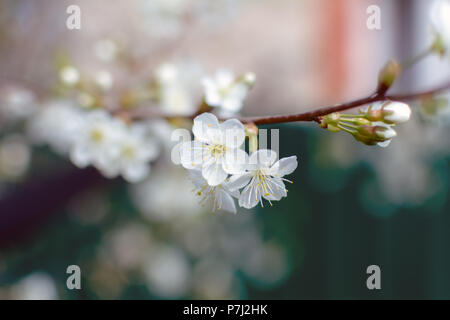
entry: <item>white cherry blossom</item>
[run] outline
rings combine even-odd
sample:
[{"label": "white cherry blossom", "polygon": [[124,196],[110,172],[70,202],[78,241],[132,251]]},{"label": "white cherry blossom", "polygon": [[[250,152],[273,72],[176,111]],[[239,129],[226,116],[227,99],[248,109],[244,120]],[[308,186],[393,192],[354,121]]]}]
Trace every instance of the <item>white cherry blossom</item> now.
[{"label": "white cherry blossom", "polygon": [[228,174],[238,174],[244,171],[248,155],[244,150],[239,149],[243,144],[245,140],[245,133],[243,124],[239,121],[235,119],[231,119],[219,124],[219,122],[215,115],[208,113],[204,113],[194,118],[193,132],[195,137],[195,141],[185,142],[180,147],[180,159],[183,166],[188,169],[200,169],[203,176],[211,186],[216,186],[222,183],[228,176]]},{"label": "white cherry blossom", "polygon": [[21,120],[27,119],[33,115],[37,109],[37,105],[36,98],[33,92],[27,89],[19,87],[13,86],[7,86],[0,89],[0,122],[4,121],[9,122],[15,122]]},{"label": "white cherry blossom", "polygon": [[33,143],[40,144],[47,143],[55,152],[62,154],[67,154],[80,133],[81,128],[83,127],[84,117],[85,114],[80,110],[78,105],[69,100],[53,100],[42,105],[38,113],[31,120],[28,124],[28,135]]},{"label": "white cherry blossom", "polygon": [[117,140],[119,148],[119,152],[114,159],[114,153],[111,157],[112,161],[101,169],[106,176],[113,177],[121,175],[130,183],[135,183],[141,181],[146,178],[150,171],[150,167],[149,162],[157,157],[159,153],[159,148],[155,140],[147,135],[145,126],[140,124],[134,124],[125,130]]},{"label": "white cherry blossom", "polygon": [[159,105],[165,113],[178,115],[191,115],[198,109],[197,102],[200,98],[194,93],[198,91],[201,74],[201,69],[197,64],[183,61],[178,63],[163,63],[155,70],[155,78],[158,88],[158,99]]},{"label": "white cherry blossom", "polygon": [[215,73],[214,77],[205,77],[202,82],[205,90],[205,101],[209,106],[222,108],[225,111],[231,113],[236,113],[242,108],[244,99],[245,99],[248,93],[248,87],[245,82],[237,80],[232,72],[227,69],[220,69]]},{"label": "white cherry blossom", "polygon": [[82,168],[91,165],[95,166],[103,175],[109,178],[113,178],[121,175],[129,182],[133,183],[141,181],[147,176],[150,171],[150,167],[149,162],[154,159],[159,155],[159,147],[155,139],[151,137],[148,133],[147,127],[143,124],[137,123],[127,126],[121,119],[113,117],[103,110],[98,110],[89,113],[86,117],[85,123],[79,133],[70,153],[72,162],[77,166]]},{"label": "white cherry blossom", "polygon": [[207,204],[212,205],[213,211],[219,211],[221,210],[229,212],[236,213],[236,208],[234,198],[238,199],[240,194],[239,189],[241,186],[238,180],[239,176],[233,176],[216,186],[210,186],[206,180],[203,177],[201,172],[197,170],[189,170],[190,176],[194,184],[196,194],[201,197],[200,203],[203,205]]},{"label": "white cherry blossom", "polygon": [[248,209],[253,207],[260,203],[263,208],[263,198],[269,201],[277,201],[288,195],[283,181],[292,182],[282,177],[293,172],[297,167],[297,157],[293,156],[281,159],[277,161],[277,154],[272,150],[263,150],[254,151],[250,157],[246,173],[239,176],[234,182],[237,185],[246,186],[242,191],[239,200],[239,205]]},{"label": "white cherry blossom", "polygon": [[110,114],[103,110],[98,110],[90,112],[86,117],[85,121],[77,137],[71,150],[70,157],[73,163],[78,167],[83,168],[91,164],[101,169],[109,167],[112,161],[117,158],[120,153],[120,147],[119,142],[124,132],[124,128],[125,124],[120,120],[111,116]]}]

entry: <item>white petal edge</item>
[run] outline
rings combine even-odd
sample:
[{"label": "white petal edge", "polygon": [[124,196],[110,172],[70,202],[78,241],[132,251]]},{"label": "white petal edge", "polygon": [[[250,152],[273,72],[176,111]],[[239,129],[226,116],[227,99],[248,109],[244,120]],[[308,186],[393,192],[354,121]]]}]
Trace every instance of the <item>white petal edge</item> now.
[{"label": "white petal edge", "polygon": [[290,156],[292,157],[287,157],[283,158],[278,161],[271,167],[270,172],[271,175],[277,177],[282,177],[286,175],[288,175],[295,171],[298,165],[297,156]]},{"label": "white petal edge", "polygon": [[274,164],[278,157],[277,153],[275,151],[268,149],[262,149],[254,152],[253,152],[249,158],[249,164],[251,165],[255,165],[265,167],[270,167]]},{"label": "white petal edge", "polygon": [[194,135],[196,139],[200,141],[207,142],[209,141],[209,138],[207,134],[207,130],[210,129],[218,129],[219,127],[219,123],[217,118],[214,114],[210,113],[202,113],[202,114],[196,117],[193,122],[193,126],[192,130]]}]

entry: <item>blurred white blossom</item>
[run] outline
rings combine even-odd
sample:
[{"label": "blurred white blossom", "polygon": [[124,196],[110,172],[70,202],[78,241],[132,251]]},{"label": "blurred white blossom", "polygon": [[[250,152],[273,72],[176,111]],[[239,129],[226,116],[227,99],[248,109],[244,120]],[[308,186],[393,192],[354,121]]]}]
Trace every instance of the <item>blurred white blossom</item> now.
[{"label": "blurred white blossom", "polygon": [[38,144],[48,143],[56,152],[63,154],[67,154],[78,136],[83,125],[83,114],[77,105],[70,100],[53,100],[46,103],[42,104],[40,109],[36,116],[31,119],[28,125],[28,135],[31,141]]},{"label": "blurred white blossom", "polygon": [[118,54],[118,48],[117,43],[110,39],[107,38],[105,39],[100,40],[94,44],[94,52],[96,57],[100,60],[104,62],[111,62],[115,60]]},{"label": "blurred white blossom", "polygon": [[139,124],[135,124],[128,126],[120,119],[112,116],[104,110],[96,110],[88,113],[85,117],[83,126],[77,136],[70,154],[72,162],[79,167],[83,168],[91,164],[97,168],[107,177],[112,178],[121,174],[124,178],[130,182],[137,182],[144,179],[148,174],[150,169],[149,162],[157,157],[159,153],[159,149],[157,143],[151,138],[147,136],[146,127]]},{"label": "blurred white blossom", "polygon": [[114,261],[120,268],[127,269],[132,269],[137,268],[140,264],[144,262],[143,259],[150,248],[151,244],[151,240],[149,230],[142,224],[131,222],[116,228],[109,232],[105,237],[104,241],[109,254],[110,254]]},{"label": "blurred white blossom", "polygon": [[177,36],[182,30],[182,22],[190,1],[186,0],[151,0],[153,1],[140,0],[138,9],[144,17],[144,24],[146,29],[152,36],[163,38],[172,38]]},{"label": "blurred white blossom", "polygon": [[95,74],[95,82],[98,86],[100,88],[105,91],[109,90],[113,87],[114,81],[113,77],[111,73],[105,70],[101,70]]},{"label": "blurred white blossom", "polygon": [[430,13],[431,13],[431,18],[432,26],[435,32],[441,37],[442,41],[447,53],[450,53],[450,0],[435,0],[432,5]]},{"label": "blurred white blossom", "polygon": [[154,248],[150,251],[144,268],[144,272],[147,280],[147,285],[149,289],[160,297],[171,298],[178,298],[183,296],[188,292],[191,275],[191,269],[187,259],[184,253],[176,247],[164,246]]},{"label": "blurred white blossom", "polygon": [[64,66],[59,72],[59,76],[62,83],[68,86],[74,86],[79,82],[80,78],[80,73],[78,69],[73,66],[69,65],[68,66]]},{"label": "blurred white blossom", "polygon": [[199,89],[197,84],[199,83],[201,75],[201,68],[194,63],[184,62],[179,63],[164,63],[157,68],[155,72],[155,77],[158,87],[158,102],[162,110],[169,114],[184,115],[188,115],[192,114],[197,110],[198,96],[196,93]]},{"label": "blurred white blossom", "polygon": [[59,298],[55,282],[47,273],[41,272],[34,272],[21,280],[13,286],[12,293],[14,299],[25,300],[55,300]]},{"label": "blurred white blossom", "polygon": [[119,136],[117,141],[119,149],[119,152],[116,158],[115,157],[108,167],[104,166],[103,170],[107,172],[107,176],[115,176],[120,174],[129,182],[135,183],[143,180],[147,176],[150,171],[150,167],[149,162],[155,159],[159,154],[159,147],[156,141],[147,134],[147,128],[141,124],[134,124],[129,127],[124,128],[124,132]]},{"label": "blurred white blossom", "polygon": [[233,267],[224,259],[218,259],[212,256],[208,256],[196,263],[193,273],[194,292],[199,299],[231,299],[239,297],[239,292],[237,292],[236,287],[237,280],[235,277]]},{"label": "blurred white blossom", "polygon": [[[194,194],[187,191],[192,189],[192,183],[188,178],[186,170],[183,170],[178,167],[170,166],[158,166],[147,179],[140,183],[132,186],[131,191],[131,195],[134,203],[144,217],[151,221],[168,221],[185,217],[191,217],[203,212]],[[178,192],[174,198],[174,190],[183,190],[183,192]]]},{"label": "blurred white blossom", "polygon": [[205,77],[202,82],[205,90],[205,101],[209,106],[222,108],[225,112],[234,113],[238,112],[242,108],[244,99],[245,99],[248,93],[248,86],[244,80],[236,78],[230,69],[219,69],[213,77]]},{"label": "blurred white blossom", "polygon": [[31,157],[31,151],[26,139],[18,134],[13,134],[2,138],[0,141],[0,177],[2,176],[13,179],[21,176],[25,173],[29,166]]},{"label": "blurred white blossom", "polygon": [[1,88],[0,93],[0,121],[13,122],[26,119],[31,116],[35,113],[37,109],[37,105],[35,96],[33,92],[29,90],[19,87],[11,86]]}]

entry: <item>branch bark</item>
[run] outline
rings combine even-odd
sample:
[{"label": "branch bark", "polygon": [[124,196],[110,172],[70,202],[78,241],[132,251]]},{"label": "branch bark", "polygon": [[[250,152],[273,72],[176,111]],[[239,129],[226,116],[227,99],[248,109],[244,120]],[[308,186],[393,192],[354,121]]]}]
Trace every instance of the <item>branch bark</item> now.
[{"label": "branch bark", "polygon": [[[440,86],[428,90],[412,93],[390,95],[386,94],[387,90],[378,91],[366,97],[330,106],[323,107],[310,111],[301,113],[281,115],[254,117],[233,117],[244,123],[253,123],[256,125],[271,124],[304,121],[302,122],[317,121],[321,117],[332,113],[344,111],[375,102],[388,100],[401,101],[405,101],[417,99],[450,90],[450,80],[448,82]],[[153,118],[163,118],[168,120],[178,118],[188,118],[193,119],[199,114],[197,113],[190,115],[168,115],[157,111],[152,108],[152,110],[145,109],[137,110],[127,113],[122,113],[123,116],[131,120],[135,120]],[[220,120],[226,120],[225,118]]]}]

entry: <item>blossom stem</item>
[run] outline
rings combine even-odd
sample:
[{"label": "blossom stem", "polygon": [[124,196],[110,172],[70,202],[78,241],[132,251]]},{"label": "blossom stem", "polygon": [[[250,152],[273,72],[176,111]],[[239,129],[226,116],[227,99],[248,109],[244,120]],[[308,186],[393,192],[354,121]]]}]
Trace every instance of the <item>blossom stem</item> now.
[{"label": "blossom stem", "polygon": [[357,131],[349,129],[340,124],[339,123],[337,127],[347,132],[348,133],[353,134]]}]

